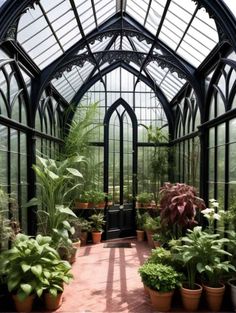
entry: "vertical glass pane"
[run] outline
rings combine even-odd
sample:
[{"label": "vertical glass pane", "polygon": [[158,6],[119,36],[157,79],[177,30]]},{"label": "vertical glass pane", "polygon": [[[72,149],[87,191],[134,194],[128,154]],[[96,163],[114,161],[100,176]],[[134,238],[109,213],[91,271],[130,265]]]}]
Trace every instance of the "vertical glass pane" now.
[{"label": "vertical glass pane", "polygon": [[113,195],[113,199],[114,203],[119,203],[120,201],[120,122],[119,117],[116,111],[115,111],[111,117],[109,127],[109,184],[108,191]]}]

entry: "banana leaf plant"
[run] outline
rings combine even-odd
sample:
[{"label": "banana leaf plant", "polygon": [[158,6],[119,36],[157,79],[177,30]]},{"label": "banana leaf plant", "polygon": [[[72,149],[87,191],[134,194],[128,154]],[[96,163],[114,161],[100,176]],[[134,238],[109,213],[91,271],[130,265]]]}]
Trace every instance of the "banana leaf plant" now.
[{"label": "banana leaf plant", "polygon": [[37,157],[38,165],[33,165],[33,169],[36,173],[38,189],[38,197],[30,200],[27,206],[38,206],[37,214],[38,218],[38,231],[44,235],[51,235],[55,242],[59,246],[61,245],[60,241],[65,243],[67,240],[70,245],[69,234],[75,232],[68,221],[72,217],[77,217],[69,207],[74,199],[70,196],[74,190],[80,187],[83,176],[73,165],[83,162],[85,162],[84,157],[78,155],[62,161],[57,161],[50,159],[46,159],[41,157]]},{"label": "banana leaf plant", "polygon": [[187,229],[192,228],[197,224],[196,216],[197,212],[205,209],[206,207],[204,200],[198,197],[196,189],[192,186],[182,183],[170,184],[172,183],[165,183],[163,187],[161,188],[160,193],[161,198],[160,203],[160,210],[161,224],[163,228],[169,231],[171,237],[177,239],[185,233]]}]

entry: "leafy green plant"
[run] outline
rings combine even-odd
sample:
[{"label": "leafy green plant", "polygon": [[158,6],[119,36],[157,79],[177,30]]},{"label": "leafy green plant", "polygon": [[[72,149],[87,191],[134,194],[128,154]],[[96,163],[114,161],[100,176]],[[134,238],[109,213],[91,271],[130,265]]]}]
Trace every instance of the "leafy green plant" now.
[{"label": "leafy green plant", "polygon": [[100,212],[99,213],[91,215],[89,218],[91,221],[91,223],[92,231],[99,232],[103,231],[103,225],[105,225],[104,214]]},{"label": "leafy green plant", "polygon": [[141,193],[136,196],[136,200],[144,206],[150,203],[152,199],[152,195],[151,193],[143,192]]},{"label": "leafy green plant", "polygon": [[220,234],[210,234],[207,232],[202,231],[202,227],[196,227],[192,230],[188,230],[187,235],[182,238],[182,244],[178,246],[174,246],[172,249],[174,258],[182,263],[185,268],[186,268],[187,272],[188,286],[189,284],[190,289],[194,289],[194,284],[196,280],[196,275],[197,271],[201,274],[204,280],[207,281],[210,286],[217,286],[221,277],[223,272],[227,272],[230,270],[235,270],[234,266],[231,265],[229,261],[224,261],[223,258],[225,256],[231,256],[231,254],[223,249],[224,245],[230,241],[225,238],[220,238]]},{"label": "leafy green plant", "polygon": [[102,125],[94,122],[97,113],[98,107],[98,102],[85,106],[81,103],[79,104],[78,109],[75,113],[74,117],[71,123],[68,127],[67,135],[65,138],[65,143],[63,152],[64,158],[71,157],[75,156],[78,153],[85,156],[89,156],[90,150],[89,142],[93,139],[94,131]]},{"label": "leafy green plant", "polygon": [[160,230],[160,225],[161,227],[160,220],[160,216],[154,217],[154,218],[149,215],[147,216],[146,217],[144,225],[144,229],[147,231],[155,232],[159,230]]},{"label": "leafy green plant", "polygon": [[146,220],[146,216],[145,214],[141,214],[139,210],[137,208],[136,213],[136,226],[138,230],[144,230],[144,225]]},{"label": "leafy green plant", "polygon": [[9,250],[4,252],[1,256],[0,263],[2,270],[5,274],[9,292],[16,293],[21,300],[24,300],[27,296],[35,293],[40,297],[45,289],[46,289],[51,285],[53,289],[57,287],[51,282],[51,278],[57,275],[59,270],[64,269],[62,282],[60,284],[61,287],[63,282],[68,283],[69,278],[72,278],[72,275],[68,273],[71,268],[68,263],[61,260],[57,251],[51,247],[52,241],[52,237],[38,235],[35,239],[23,234],[18,234],[13,244],[13,247]]},{"label": "leafy green plant", "polygon": [[161,247],[157,249],[152,249],[151,253],[147,260],[148,263],[160,264],[169,265],[173,265],[172,255],[170,251],[171,250],[166,250],[165,248]]},{"label": "leafy green plant", "polygon": [[146,263],[139,268],[139,273],[141,277],[143,283],[148,287],[154,290],[161,292],[168,292],[173,290],[177,287],[181,285],[182,277],[182,275],[174,270],[171,266],[164,265],[162,264]]}]

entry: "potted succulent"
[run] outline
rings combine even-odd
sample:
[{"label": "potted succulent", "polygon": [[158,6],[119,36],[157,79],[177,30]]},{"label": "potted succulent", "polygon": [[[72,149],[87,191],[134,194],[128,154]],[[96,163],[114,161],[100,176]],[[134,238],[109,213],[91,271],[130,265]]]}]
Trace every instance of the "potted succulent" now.
[{"label": "potted succulent", "polygon": [[139,268],[139,273],[141,277],[143,284],[148,287],[148,289],[151,299],[152,304],[157,311],[165,312],[170,310],[171,306],[171,302],[174,290],[181,284],[182,275],[177,272],[170,266],[160,264],[146,263]]},{"label": "potted succulent", "polygon": [[151,193],[143,192],[139,194],[136,197],[136,208],[146,208],[151,207],[152,194]]},{"label": "potted succulent", "polygon": [[73,220],[73,222],[72,223],[75,229],[76,237],[79,237],[81,242],[82,247],[83,246],[86,245],[87,241],[88,234],[91,230],[91,222],[86,219],[82,217],[78,217],[77,219]]},{"label": "potted succulent", "polygon": [[161,227],[160,221],[160,217],[158,216],[153,218],[147,213],[145,216],[144,231],[145,229],[148,241],[148,245],[153,248],[154,248],[153,237],[152,239],[153,234],[160,230],[160,225]]},{"label": "potted succulent", "polygon": [[105,225],[104,214],[100,212],[101,213],[94,214],[89,217],[90,221],[91,219],[92,235],[92,240],[94,244],[97,244],[101,242],[101,238],[103,230],[103,225]]},{"label": "potted succulent", "polygon": [[171,184],[166,182],[160,191],[161,200],[160,198],[160,209],[161,225],[165,232],[169,232],[171,238],[177,239],[185,234],[187,229],[192,229],[197,223],[196,218],[195,220],[197,211],[203,210],[206,208],[204,200],[198,197],[196,189],[192,186],[187,185],[182,183]]},{"label": "potted succulent", "polygon": [[17,312],[31,312],[33,301],[36,295],[40,298],[46,288],[45,285],[50,275],[53,271],[56,265],[61,266],[65,264],[69,271],[70,267],[69,264],[65,263],[61,260],[57,251],[51,247],[52,241],[51,237],[39,235],[34,239],[19,233],[13,243],[13,247],[9,250],[2,253],[0,262],[2,270],[5,272],[8,289],[12,294],[15,304]]},{"label": "potted succulent", "polygon": [[146,219],[144,214],[141,214],[139,210],[137,210],[136,213],[136,227],[137,241],[142,242],[140,241],[144,241],[144,237],[145,233],[144,228],[145,219]]}]

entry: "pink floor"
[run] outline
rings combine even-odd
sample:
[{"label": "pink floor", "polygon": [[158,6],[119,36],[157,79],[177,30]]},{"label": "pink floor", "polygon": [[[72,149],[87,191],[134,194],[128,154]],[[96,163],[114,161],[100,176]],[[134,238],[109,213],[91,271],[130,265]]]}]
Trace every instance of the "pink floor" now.
[{"label": "pink floor", "polygon": [[[133,239],[122,240],[127,241],[132,243],[132,248],[104,248],[104,243],[96,245],[89,245],[81,248],[77,254],[76,262],[73,265],[74,280],[70,285],[65,288],[63,302],[62,306],[55,312],[59,313],[96,313],[105,312],[109,313],[124,312],[147,313],[156,312],[151,306],[149,298],[144,293],[143,287],[138,272],[138,267],[143,263],[150,253],[150,250],[146,242],[140,243]],[[174,304],[172,312],[183,312],[182,307]],[[174,302],[180,303],[178,293],[175,298]],[[222,311],[228,311],[223,306]],[[205,313],[204,307],[200,311]]]},{"label": "pink floor", "polygon": [[137,271],[139,266],[144,262],[150,252],[147,243],[139,243],[134,240],[126,240],[132,242],[132,248],[105,248],[103,243],[96,245],[89,245],[81,248],[77,254],[77,259],[73,266],[74,281],[66,287],[62,306],[55,312],[78,312],[84,313],[91,312],[95,313],[104,312],[136,312],[145,313],[154,312],[151,307],[147,298],[144,294],[142,284]]}]

